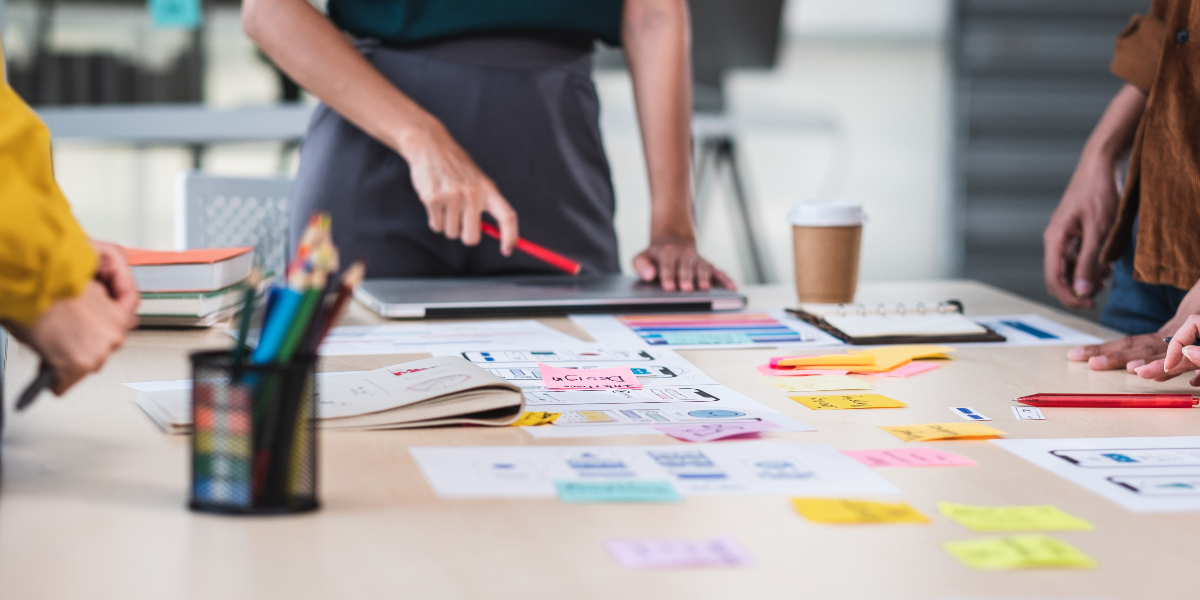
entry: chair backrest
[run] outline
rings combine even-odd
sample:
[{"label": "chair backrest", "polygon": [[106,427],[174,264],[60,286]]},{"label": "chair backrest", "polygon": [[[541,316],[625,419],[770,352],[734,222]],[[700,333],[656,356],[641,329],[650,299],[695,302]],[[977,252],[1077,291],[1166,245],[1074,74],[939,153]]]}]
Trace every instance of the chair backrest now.
[{"label": "chair backrest", "polygon": [[176,180],[175,241],[176,249],[184,249],[241,246],[253,246],[264,269],[282,278],[287,261],[288,227],[287,209],[292,180],[288,178],[262,178],[216,177],[193,171],[180,174]]}]

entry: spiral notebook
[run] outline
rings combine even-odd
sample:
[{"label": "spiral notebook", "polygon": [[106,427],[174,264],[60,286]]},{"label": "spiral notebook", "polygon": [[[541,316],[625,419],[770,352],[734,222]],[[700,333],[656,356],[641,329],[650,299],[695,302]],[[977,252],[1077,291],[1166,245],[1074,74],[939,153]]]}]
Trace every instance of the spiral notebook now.
[{"label": "spiral notebook", "polygon": [[1002,342],[1007,339],[988,327],[972,321],[964,315],[962,303],[955,300],[943,301],[869,305],[863,304],[804,304],[789,312],[840,339],[854,345],[933,343]]}]

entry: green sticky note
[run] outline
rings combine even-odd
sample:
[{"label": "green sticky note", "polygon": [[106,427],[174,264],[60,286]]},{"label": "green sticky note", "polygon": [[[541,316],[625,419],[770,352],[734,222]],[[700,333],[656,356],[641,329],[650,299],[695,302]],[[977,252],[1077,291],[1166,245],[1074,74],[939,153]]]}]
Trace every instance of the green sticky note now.
[{"label": "green sticky note", "polygon": [[669,345],[718,345],[751,344],[755,343],[753,339],[744,333],[730,332],[661,332],[661,338]]},{"label": "green sticky note", "polygon": [[1006,570],[1028,568],[1095,568],[1097,564],[1095,560],[1067,542],[1049,536],[1035,535],[1024,535],[999,538],[975,539],[943,543],[943,548],[963,564],[971,568],[981,570]]},{"label": "green sticky note", "polygon": [[946,517],[975,532],[1036,531],[1089,531],[1093,529],[1092,523],[1070,514],[1052,505],[1012,506],[989,507],[939,502],[938,509]]},{"label": "green sticky note", "polygon": [[147,7],[152,25],[157,28],[171,28],[196,29],[200,25],[202,18],[201,0],[147,0]]},{"label": "green sticky note", "polygon": [[563,502],[681,502],[682,498],[669,481],[606,481],[602,482],[586,481],[555,481],[559,499]]}]

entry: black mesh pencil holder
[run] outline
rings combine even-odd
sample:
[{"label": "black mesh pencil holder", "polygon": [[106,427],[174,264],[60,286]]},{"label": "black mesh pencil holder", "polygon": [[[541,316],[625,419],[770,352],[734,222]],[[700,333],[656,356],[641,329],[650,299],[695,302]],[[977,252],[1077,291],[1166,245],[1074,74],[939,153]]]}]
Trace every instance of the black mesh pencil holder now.
[{"label": "black mesh pencil holder", "polygon": [[193,392],[192,481],[189,508],[199,511],[232,514],[283,514],[315,510],[319,505],[317,498],[317,444],[315,388],[316,357],[299,357],[285,364],[235,364],[228,351],[193,353]]}]

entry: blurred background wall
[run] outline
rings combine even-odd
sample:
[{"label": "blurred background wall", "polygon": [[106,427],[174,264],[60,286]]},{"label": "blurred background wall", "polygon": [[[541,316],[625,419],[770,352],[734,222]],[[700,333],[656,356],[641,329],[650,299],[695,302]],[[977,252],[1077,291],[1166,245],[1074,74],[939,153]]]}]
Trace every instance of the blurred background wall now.
[{"label": "blurred background wall", "polygon": [[[774,68],[733,71],[725,77],[726,119],[738,144],[738,165],[753,205],[752,222],[772,280],[789,282],[792,270],[787,209],[795,201],[834,200],[862,203],[871,219],[865,232],[862,277],[868,280],[920,279],[959,276],[986,281],[1029,297],[1043,299],[1040,234],[1066,183],[1088,132],[1121,82],[1106,71],[1114,38],[1132,13],[1147,10],[1148,0],[786,0]],[[283,101],[313,102],[283,80],[240,31],[237,2],[207,0],[199,28],[153,27],[142,2],[120,0],[9,0],[3,14],[9,80],[22,95],[41,108],[197,102],[215,109],[276,105]],[[59,178],[80,219],[94,236],[142,247],[169,248],[172,242],[174,175],[195,165],[210,173],[265,176],[296,171],[296,148],[279,142],[170,146],[59,139],[54,152]],[[648,191],[628,76],[617,57],[600,55],[595,76],[602,100],[602,125],[618,196],[617,224],[624,264],[648,242]],[[701,216],[702,251],[741,281],[752,279],[739,255],[731,196],[717,185]]]}]

